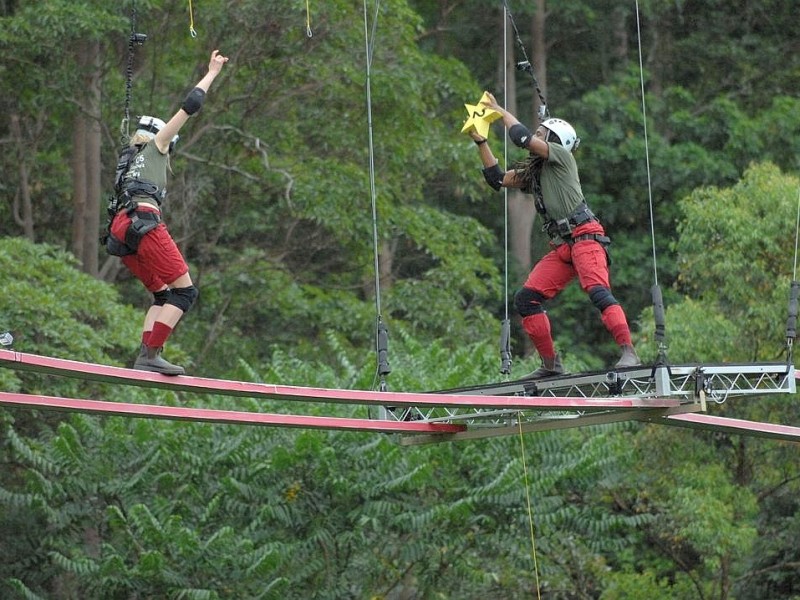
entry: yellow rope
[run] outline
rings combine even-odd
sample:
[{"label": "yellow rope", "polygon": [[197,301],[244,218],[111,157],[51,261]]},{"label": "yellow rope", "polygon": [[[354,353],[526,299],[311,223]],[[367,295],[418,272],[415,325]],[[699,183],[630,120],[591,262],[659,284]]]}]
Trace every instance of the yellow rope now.
[{"label": "yellow rope", "polygon": [[307,20],[307,35],[310,39],[312,36],[312,32],[310,22],[310,11],[309,0],[306,0]]},{"label": "yellow rope", "polygon": [[197,33],[194,28],[193,13],[192,0],[188,0],[188,6],[189,10],[190,22],[189,28],[190,34],[193,38],[197,37]]},{"label": "yellow rope", "polygon": [[525,457],[525,449],[521,418],[518,417],[519,433],[523,470],[527,503],[532,554],[534,566],[535,580],[536,584],[537,598],[541,600],[537,559],[535,543],[534,526],[532,507],[531,505],[530,490],[527,473],[527,469]]}]

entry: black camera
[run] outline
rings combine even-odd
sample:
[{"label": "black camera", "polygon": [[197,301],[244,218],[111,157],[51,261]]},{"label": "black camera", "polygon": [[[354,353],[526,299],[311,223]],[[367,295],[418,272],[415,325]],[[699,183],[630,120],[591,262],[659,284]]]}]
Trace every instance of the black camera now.
[{"label": "black camera", "polygon": [[142,33],[132,33],[131,36],[130,41],[135,44],[140,46],[144,44],[147,39],[147,35]]},{"label": "black camera", "polygon": [[516,69],[520,71],[531,71],[532,69],[531,65],[529,61],[522,61],[516,63]]}]

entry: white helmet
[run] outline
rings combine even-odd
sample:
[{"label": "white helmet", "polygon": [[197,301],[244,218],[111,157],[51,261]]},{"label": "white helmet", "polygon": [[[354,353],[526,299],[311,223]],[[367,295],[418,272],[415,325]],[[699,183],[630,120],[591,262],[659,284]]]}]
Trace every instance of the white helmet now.
[{"label": "white helmet", "polygon": [[580,140],[577,136],[575,129],[567,122],[561,119],[555,118],[550,118],[541,123],[541,125],[550,130],[558,136],[561,141],[561,144],[568,150],[572,151],[578,147]]},{"label": "white helmet", "polygon": [[164,121],[158,118],[150,116],[140,116],[137,126],[136,135],[144,135],[149,137],[152,139],[166,124]]},{"label": "white helmet", "polygon": [[[153,139],[158,132],[167,124],[164,121],[156,117],[146,116],[140,116],[135,134],[136,135],[143,135]],[[169,149],[169,153],[172,153],[179,139],[179,135],[175,135],[170,142]]]}]

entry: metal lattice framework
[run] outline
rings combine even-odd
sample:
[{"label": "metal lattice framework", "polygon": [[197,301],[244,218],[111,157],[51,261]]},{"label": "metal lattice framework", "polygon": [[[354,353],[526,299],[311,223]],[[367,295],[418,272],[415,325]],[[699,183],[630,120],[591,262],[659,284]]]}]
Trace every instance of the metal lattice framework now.
[{"label": "metal lattice framework", "polygon": [[341,418],[149,405],[53,397],[0,391],[0,405],[138,417],[188,420],[208,422],[401,433],[401,443],[410,444],[451,441],[634,420],[725,431],[800,442],[800,428],[701,415],[710,403],[722,403],[733,397],[795,394],[797,376],[793,366],[781,363],[705,365],[658,365],[535,380],[522,380],[432,392],[396,392],[315,388],[223,380],[185,376],[173,377],[122,368],[21,353],[0,348],[0,366],[23,371],[131,386],[147,387],[206,394],[298,402],[297,409],[305,402],[359,404],[377,408],[378,418]]},{"label": "metal lattice framework", "polygon": [[[597,397],[636,397],[642,401],[642,406],[633,412],[611,407],[605,411],[530,411],[513,411],[481,410],[472,412],[444,407],[415,407],[400,411],[387,411],[386,418],[448,423],[464,423],[470,425],[470,431],[456,434],[454,438],[463,439],[507,434],[513,431],[531,431],[572,427],[629,420],[664,422],[684,413],[706,412],[708,403],[721,404],[731,398],[777,394],[794,394],[796,390],[796,374],[793,366],[782,363],[763,363],[759,364],[726,364],[658,365],[556,377],[533,381],[520,380],[446,391],[450,393],[549,397],[554,395],[589,399]],[[677,404],[667,409],[658,410],[647,402],[658,399],[673,399]],[[686,418],[671,424],[684,424],[688,426],[702,426],[704,419]],[[403,443],[420,443],[436,440],[424,436],[407,440]],[[708,421],[708,429],[721,423]]]}]

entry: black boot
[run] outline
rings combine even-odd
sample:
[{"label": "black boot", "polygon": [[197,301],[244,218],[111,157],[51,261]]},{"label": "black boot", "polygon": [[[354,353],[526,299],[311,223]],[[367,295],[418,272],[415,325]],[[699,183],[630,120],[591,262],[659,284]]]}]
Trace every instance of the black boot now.
[{"label": "black boot", "polygon": [[565,373],[564,369],[561,362],[560,355],[556,354],[554,358],[548,359],[542,358],[542,365],[534,371],[523,377],[523,379],[537,379],[554,376],[561,375]]},{"label": "black boot", "polygon": [[134,369],[159,373],[172,376],[185,374],[184,368],[173,364],[164,359],[161,355],[163,348],[159,348],[144,346],[144,351],[136,360],[134,364]]}]

